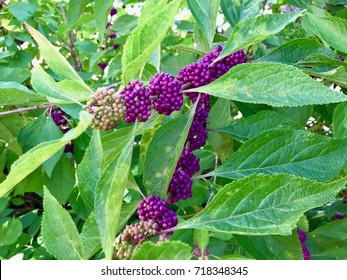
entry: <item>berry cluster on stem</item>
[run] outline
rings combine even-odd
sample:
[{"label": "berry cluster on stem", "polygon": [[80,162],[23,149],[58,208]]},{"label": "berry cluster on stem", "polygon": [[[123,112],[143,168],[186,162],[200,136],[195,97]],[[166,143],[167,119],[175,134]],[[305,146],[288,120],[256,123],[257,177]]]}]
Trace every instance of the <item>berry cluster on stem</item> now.
[{"label": "berry cluster on stem", "polygon": [[[60,129],[64,134],[68,132],[71,128],[69,125],[67,117],[65,112],[60,108],[55,106],[49,109],[49,113],[51,116],[53,121]],[[72,143],[71,141],[65,145],[64,150],[65,153],[73,153],[74,147],[73,141]]]}]

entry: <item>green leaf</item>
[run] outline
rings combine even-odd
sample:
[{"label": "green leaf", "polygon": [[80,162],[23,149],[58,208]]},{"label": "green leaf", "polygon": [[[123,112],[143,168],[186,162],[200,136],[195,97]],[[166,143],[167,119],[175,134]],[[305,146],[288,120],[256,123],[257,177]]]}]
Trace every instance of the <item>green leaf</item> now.
[{"label": "green leaf", "polygon": [[339,104],[336,108],[334,112],[332,127],[333,127],[333,132],[334,138],[347,138],[347,102],[346,102]]},{"label": "green leaf", "polygon": [[94,206],[96,216],[101,238],[102,246],[107,260],[112,258],[113,245],[119,220],[125,187],[127,183],[130,170],[131,160],[134,142],[135,130],[134,130],[130,139],[122,150],[117,160],[110,164],[110,165],[100,179],[96,190]]},{"label": "green leaf", "polygon": [[68,158],[67,156],[63,155],[59,160],[55,166],[53,171],[50,177],[46,176],[44,183],[52,195],[62,204],[66,203],[74,187],[76,182],[75,175],[75,170],[72,162]]},{"label": "green leaf", "polygon": [[32,172],[44,162],[65,146],[68,142],[76,138],[84,132],[88,127],[91,124],[92,116],[83,110],[80,115],[80,121],[78,126],[66,133],[63,137],[59,139],[41,143],[24,154],[16,161],[11,165],[11,171],[4,181],[0,185],[0,198],[10,191],[11,191],[13,187],[26,177],[26,176]]},{"label": "green leaf", "polygon": [[6,125],[6,123],[2,121],[1,117],[0,120],[0,139],[4,141],[8,144],[8,148],[15,152],[19,157],[22,153],[22,149],[18,142],[17,141],[16,137],[15,137]]},{"label": "green leaf", "polygon": [[22,223],[17,219],[10,219],[0,224],[0,247],[3,246],[10,245],[16,242],[22,233],[23,228],[22,227]]},{"label": "green leaf", "polygon": [[254,173],[274,174],[283,173],[287,173],[312,179],[325,182],[330,180],[339,173],[347,159],[347,142],[340,139],[334,139],[305,131],[297,130],[276,130],[266,132],[248,141],[222,165],[213,171],[208,175],[236,179],[244,177]]},{"label": "green leaf", "polygon": [[83,244],[76,227],[72,219],[66,210],[62,207],[51,193],[44,186],[44,200],[43,202],[44,210],[42,222],[42,235],[47,251],[58,259],[65,260],[83,259]]},{"label": "green leaf", "polygon": [[144,242],[141,246],[135,253],[132,257],[132,260],[190,260],[192,253],[192,248],[188,245],[182,242],[178,241],[167,241],[158,245],[150,242]]},{"label": "green leaf", "polygon": [[121,208],[119,220],[117,227],[116,232],[117,233],[121,231],[128,221],[133,215],[137,209],[140,202],[141,201],[136,201],[128,203],[123,203]]},{"label": "green leaf", "polygon": [[83,244],[83,248],[85,253],[85,259],[89,259],[97,252],[101,249],[101,242],[99,229],[97,224],[96,217],[94,212],[91,212],[91,213],[85,222],[83,226],[82,231],[80,235],[81,240]]},{"label": "green leaf", "polygon": [[131,34],[128,38],[125,44],[122,59],[122,73],[123,71],[122,84],[124,85],[128,83],[140,70],[146,63],[155,49],[165,36],[169,27],[172,25],[173,20],[177,13],[181,2],[180,0],[174,0],[160,9],[151,10],[151,17],[138,24],[138,26]]},{"label": "green leaf", "polygon": [[201,252],[204,252],[204,250],[207,246],[209,242],[209,232],[208,230],[200,229],[195,229],[193,235],[193,240],[198,246]]},{"label": "green leaf", "polygon": [[106,168],[108,166],[118,158],[120,153],[124,147],[131,137],[132,133],[132,127],[128,126],[130,127],[123,128],[110,133],[102,137],[101,142],[102,142],[103,154],[103,168]]},{"label": "green leaf", "polygon": [[94,17],[99,33],[99,41],[103,42],[104,40],[103,39],[107,23],[108,17],[109,12],[112,6],[114,1],[112,0],[97,0],[95,1],[94,10]]},{"label": "green leaf", "polygon": [[70,0],[69,3],[67,15],[68,21],[68,28],[71,28],[74,24],[79,18],[82,15],[85,8],[92,0]]},{"label": "green leaf", "polygon": [[277,113],[273,111],[261,111],[247,118],[242,118],[242,119],[231,124],[230,126],[216,129],[216,130],[230,135],[234,138],[242,142],[244,142],[257,136],[265,132],[266,131],[283,128],[288,128],[299,129],[300,125],[291,120],[285,116],[281,114]]},{"label": "green leaf", "polygon": [[42,69],[40,65],[36,65],[32,72],[32,78],[31,82],[35,90],[49,98],[51,102],[58,103],[72,103],[70,102],[78,103],[84,101],[89,100],[93,92],[89,89],[80,83],[70,80],[64,80],[60,82],[56,82],[53,78]]},{"label": "green leaf", "polygon": [[304,18],[306,22],[308,22],[311,31],[321,39],[326,42],[332,47],[342,52],[347,53],[347,20],[338,17],[328,16],[323,16],[315,15],[310,13],[306,13]]},{"label": "green leaf", "polygon": [[259,260],[303,260],[301,247],[296,231],[292,235],[288,236],[272,236],[268,235],[262,236],[249,236],[233,235],[239,245],[246,251],[254,257]]},{"label": "green leaf", "polygon": [[324,4],[324,1],[322,0],[287,0],[287,3],[296,7],[302,8],[305,9],[310,5],[313,5],[318,7]]},{"label": "green leaf", "polygon": [[298,106],[316,104],[325,104],[341,102],[347,100],[347,96],[326,87],[322,84],[312,79],[300,70],[292,66],[288,65],[272,63],[256,63],[252,64],[241,64],[234,67],[227,73],[215,81],[205,86],[190,90],[184,92],[201,92],[223,98],[244,102],[266,104],[277,107],[288,106]]},{"label": "green leaf", "polygon": [[83,85],[88,88],[80,77],[73,68],[67,61],[64,56],[60,54],[56,47],[55,47],[40,33],[28,24],[24,23],[25,27],[38,44],[40,51],[41,56],[44,58],[47,64],[54,72],[60,76],[74,81]]},{"label": "green leaf", "polygon": [[275,14],[261,15],[257,17],[250,18],[244,21],[237,24],[234,28],[223,50],[217,60],[219,60],[240,49],[246,48],[253,45],[261,42],[267,38],[281,31],[285,26],[294,21],[303,13],[301,12],[293,12],[295,13],[281,14]]},{"label": "green leaf", "polygon": [[154,135],[153,138],[148,147],[144,167],[144,184],[148,194],[154,194],[159,196],[163,199],[166,199],[167,190],[175,168],[185,143],[195,112],[196,104],[193,105],[189,112],[179,117],[172,119],[161,126]]},{"label": "green leaf", "polygon": [[[18,140],[21,144],[25,153],[36,146],[41,143],[62,138],[63,134],[59,127],[54,123],[52,118],[47,116],[46,112],[45,112],[40,116],[33,122],[22,128],[18,136]],[[63,153],[63,150],[60,150],[46,161],[43,164],[44,169],[48,176],[51,176],[53,170],[56,164],[59,160]],[[44,131],[46,133],[41,133]]]},{"label": "green leaf", "polygon": [[298,65],[311,66],[317,66],[326,65],[333,66],[337,67],[342,66],[347,69],[347,63],[339,60],[337,59],[335,59],[323,54],[309,54],[303,61],[299,61]]},{"label": "green leaf", "polygon": [[321,72],[322,71],[315,71],[307,69],[304,69],[304,72],[312,76],[318,77],[335,84],[340,86],[344,88],[347,88],[347,71],[345,67],[340,66],[340,67],[333,69],[333,70]]},{"label": "green leaf", "polygon": [[24,22],[30,20],[34,15],[37,10],[37,6],[31,3],[21,2],[17,3],[13,3],[8,6],[9,11],[21,22]]},{"label": "green leaf", "polygon": [[89,146],[86,151],[83,159],[78,166],[77,170],[78,186],[83,200],[87,203],[90,208],[94,209],[94,203],[95,191],[97,187],[97,184],[101,176],[102,168],[103,151],[101,143],[100,134],[98,130],[94,130]]},{"label": "green leaf", "polygon": [[[217,130],[220,128],[228,126],[231,122],[231,108],[230,101],[225,99],[219,98],[213,106],[210,111],[208,115],[208,124],[207,128],[212,131]],[[208,133],[208,143],[212,146],[214,151],[216,152],[222,163],[232,154],[233,150],[232,138],[228,135],[217,133]]]},{"label": "green leaf", "polygon": [[210,46],[212,45],[213,40],[216,28],[216,22],[219,8],[220,0],[211,1],[209,0],[187,0],[188,5],[190,10],[193,15],[199,26],[202,30]]},{"label": "green leaf", "polygon": [[269,175],[255,174],[236,181],[223,187],[206,207],[200,212],[192,218],[177,226],[178,229],[196,228],[228,233],[244,235],[290,235],[292,230],[304,212],[333,200],[339,191],[344,188],[347,178],[327,184],[317,182],[287,174]]},{"label": "green leaf", "polygon": [[[346,233],[347,229],[347,219],[344,219],[331,222],[321,226],[316,229],[308,234],[308,242],[306,243],[313,259],[346,259],[347,247],[347,237]],[[341,254],[344,252],[346,254]]]},{"label": "green leaf", "polygon": [[17,106],[25,104],[26,105],[34,105],[43,103],[47,101],[45,97],[32,91],[28,89],[24,86],[18,83],[14,82],[0,82],[0,106],[7,106],[12,105]]},{"label": "green leaf", "polygon": [[309,55],[322,49],[322,45],[315,39],[295,39],[284,44],[274,50],[270,53],[258,59],[257,58],[257,62],[277,62],[287,64],[294,64],[301,60],[305,59]]},{"label": "green leaf", "polygon": [[233,27],[238,23],[247,19],[257,16],[261,8],[260,4],[264,1],[260,0],[236,0],[231,2],[230,0],[221,0],[221,6],[223,13],[225,16],[227,20]]}]

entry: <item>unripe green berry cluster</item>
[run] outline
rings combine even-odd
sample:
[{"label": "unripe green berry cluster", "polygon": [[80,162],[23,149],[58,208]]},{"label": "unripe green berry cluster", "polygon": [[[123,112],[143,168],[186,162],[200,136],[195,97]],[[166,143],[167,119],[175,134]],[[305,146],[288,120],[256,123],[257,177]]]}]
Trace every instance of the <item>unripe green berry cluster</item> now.
[{"label": "unripe green berry cluster", "polygon": [[117,94],[113,88],[98,88],[91,100],[88,101],[85,108],[90,114],[94,116],[92,123],[93,128],[104,130],[110,130],[117,127],[117,123],[125,118],[125,110],[126,112],[125,101],[121,94]]},{"label": "unripe green berry cluster", "polygon": [[150,238],[158,235],[160,231],[160,227],[156,221],[151,219],[147,221],[140,221],[130,225],[127,225],[123,231],[120,237],[120,242],[115,245],[115,249],[114,258],[119,260],[123,260],[130,259],[132,255],[135,251],[139,244]]}]

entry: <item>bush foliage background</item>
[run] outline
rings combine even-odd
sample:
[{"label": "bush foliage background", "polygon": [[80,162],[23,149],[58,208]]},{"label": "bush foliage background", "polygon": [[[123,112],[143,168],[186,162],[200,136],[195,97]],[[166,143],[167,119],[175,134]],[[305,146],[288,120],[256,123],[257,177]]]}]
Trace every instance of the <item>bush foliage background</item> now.
[{"label": "bush foliage background", "polygon": [[[23,1],[2,1],[0,5],[0,200],[0,257],[4,259],[111,259],[114,252],[114,241],[126,226],[138,221],[136,210],[143,196],[156,195],[165,200],[168,187],[194,117],[196,106],[186,97],[180,110],[166,116],[153,111],[148,121],[131,124],[122,121],[112,131],[100,131],[91,127],[92,116],[84,110],[86,103],[100,86],[114,86],[117,92],[136,78],[148,86],[150,78],[160,71],[176,76],[181,68],[197,61],[219,45],[224,47],[217,61],[243,48],[249,62],[235,66],[217,80],[198,89],[184,89],[185,96],[193,91],[210,94],[211,107],[207,123],[208,134],[207,144],[193,153],[200,158],[200,171],[193,176],[192,198],[180,201],[170,206],[177,214],[179,222],[169,240],[163,242],[151,237],[129,257],[136,259],[308,259],[347,259],[347,206],[346,202],[347,142],[347,65],[344,60],[347,54],[347,1],[250,1],[246,0],[228,1],[189,0],[105,1],[74,0],[68,1],[27,0]],[[52,111],[57,113],[58,108],[64,111],[68,122],[62,126],[57,126]]]}]

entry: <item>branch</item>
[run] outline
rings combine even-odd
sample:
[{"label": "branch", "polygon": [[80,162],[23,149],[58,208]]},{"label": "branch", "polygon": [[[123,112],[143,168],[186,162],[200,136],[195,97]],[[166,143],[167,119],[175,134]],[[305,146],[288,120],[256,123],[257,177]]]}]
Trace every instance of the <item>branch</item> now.
[{"label": "branch", "polygon": [[0,116],[3,116],[11,114],[20,113],[27,111],[35,110],[39,109],[43,109],[53,107],[53,105],[51,104],[42,104],[40,105],[28,107],[25,107],[19,108],[12,110],[1,112],[0,111]]}]

